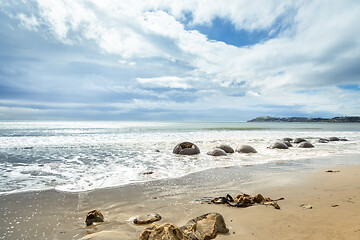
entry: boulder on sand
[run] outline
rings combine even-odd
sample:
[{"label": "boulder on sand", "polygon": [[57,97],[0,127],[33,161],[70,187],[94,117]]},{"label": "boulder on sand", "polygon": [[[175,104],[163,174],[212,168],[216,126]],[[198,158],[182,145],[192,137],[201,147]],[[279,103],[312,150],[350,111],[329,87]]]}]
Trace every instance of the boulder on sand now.
[{"label": "boulder on sand", "polygon": [[139,238],[139,240],[159,240],[163,239],[174,240],[181,240],[185,239],[183,233],[176,225],[169,223],[163,223],[165,224],[157,225],[155,224],[151,225],[143,230]]},{"label": "boulder on sand", "polygon": [[184,142],[177,144],[173,150],[174,155],[175,154],[186,155],[191,155],[198,154],[200,153],[200,149],[194,144],[190,142]]},{"label": "boulder on sand", "polygon": [[299,146],[299,148],[314,148],[313,144],[309,143],[311,142],[305,141],[303,142],[301,142]]},{"label": "boulder on sand", "polygon": [[274,143],[268,148],[273,149],[288,149],[288,147],[285,143],[278,141]]},{"label": "boulder on sand", "polygon": [[95,222],[104,222],[104,218],[103,215],[100,211],[96,210],[92,210],[87,213],[86,221],[85,219],[85,221],[87,226],[89,226],[93,224]]},{"label": "boulder on sand", "polygon": [[257,153],[257,152],[252,146],[248,145],[241,145],[240,147],[236,148],[236,152],[243,153]]},{"label": "boulder on sand", "polygon": [[331,137],[330,136],[329,141],[339,141],[341,140],[337,137]]},{"label": "boulder on sand", "polygon": [[139,225],[145,224],[149,224],[152,223],[156,221],[160,221],[161,219],[161,218],[160,214],[154,213],[150,213],[152,214],[142,215],[144,216],[139,216],[134,219],[133,218],[133,223]]},{"label": "boulder on sand", "polygon": [[304,138],[295,138],[293,142],[296,143],[300,143],[306,141]]},{"label": "boulder on sand", "polygon": [[290,142],[286,141],[283,141],[283,143],[289,147],[293,147],[293,146]]},{"label": "boulder on sand", "polygon": [[330,140],[323,138],[321,138],[317,141],[320,143],[328,143],[329,141]]},{"label": "boulder on sand", "polygon": [[218,148],[219,148],[223,150],[227,153],[234,153],[234,149],[230,146],[225,144],[221,144],[215,147]]},{"label": "boulder on sand", "polygon": [[225,156],[228,154],[222,149],[218,148],[214,148],[214,149],[208,152],[207,151],[207,155],[216,156]]},{"label": "boulder on sand", "polygon": [[284,142],[290,142],[294,140],[291,138],[286,137],[281,140]]}]

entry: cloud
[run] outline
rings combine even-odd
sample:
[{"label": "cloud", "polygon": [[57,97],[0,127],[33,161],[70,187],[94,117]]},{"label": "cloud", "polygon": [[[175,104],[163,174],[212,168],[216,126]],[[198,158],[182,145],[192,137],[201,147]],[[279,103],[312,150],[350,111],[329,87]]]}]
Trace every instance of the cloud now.
[{"label": "cloud", "polygon": [[[114,114],[121,107],[124,112],[144,111],[144,107],[164,113],[175,107],[194,117],[187,109],[200,112],[207,116],[215,109],[227,109],[225,119],[235,112],[279,113],[294,108],[300,113],[341,114],[353,115],[360,114],[359,92],[346,90],[338,86],[358,84],[360,57],[360,26],[357,22],[360,11],[360,3],[351,0],[326,2],[318,0],[310,1],[241,1],[237,0],[221,1],[186,0],[182,1],[161,0],[157,1],[64,0],[39,0],[26,4],[15,0],[13,5],[1,2],[1,23],[3,44],[0,62],[0,83],[6,91],[0,99],[5,100],[20,100],[52,102],[56,104],[67,103],[85,104],[86,108],[91,109],[101,112],[101,107],[95,106],[97,101],[108,113],[113,108]],[[201,25],[213,30],[216,19],[224,21],[234,27],[237,37],[254,36],[257,40],[243,46],[235,46],[227,42],[225,36],[214,39],[202,31]]]}]

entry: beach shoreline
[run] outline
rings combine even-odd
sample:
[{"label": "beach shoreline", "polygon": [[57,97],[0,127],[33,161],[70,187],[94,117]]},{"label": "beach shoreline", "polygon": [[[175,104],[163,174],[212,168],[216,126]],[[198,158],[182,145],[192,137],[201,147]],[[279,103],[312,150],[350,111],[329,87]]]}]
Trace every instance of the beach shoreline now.
[{"label": "beach shoreline", "polygon": [[[336,160],[329,161],[328,167],[324,162],[319,167],[316,160],[290,161],[285,163],[281,161],[263,166],[231,167],[212,169],[178,178],[131,184],[124,186],[85,192],[69,193],[52,190],[13,194],[0,196],[4,221],[1,225],[2,239],[31,239],[38,237],[45,239],[79,239],[88,236],[95,239],[137,239],[145,226],[136,226],[130,221],[133,217],[150,213],[159,213],[162,217],[161,223],[170,222],[178,226],[184,225],[188,220],[209,212],[217,212],[223,215],[230,232],[226,235],[220,235],[215,239],[262,239],[301,239],[305,238],[328,239],[358,239],[360,235],[360,214],[356,213],[359,208],[360,190],[360,165],[355,163],[359,156],[354,154],[351,167],[347,166],[346,157],[340,157]],[[245,208],[232,208],[224,205],[202,204],[197,201],[203,197],[219,197],[228,194],[234,196],[243,192],[253,195],[258,193],[274,199],[282,197],[286,199],[278,202],[282,210],[277,210],[272,207],[256,206]],[[104,214],[105,222],[94,226],[86,227],[85,222],[86,213],[93,209],[98,209]],[[303,209],[301,204],[312,205],[313,209]],[[336,170],[340,172],[324,172],[328,169]],[[303,167],[298,166],[301,162]]]}]

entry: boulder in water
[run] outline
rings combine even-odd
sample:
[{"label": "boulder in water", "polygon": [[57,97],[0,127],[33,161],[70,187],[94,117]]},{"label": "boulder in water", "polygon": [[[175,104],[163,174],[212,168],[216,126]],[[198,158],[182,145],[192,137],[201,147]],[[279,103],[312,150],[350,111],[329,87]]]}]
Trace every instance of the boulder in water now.
[{"label": "boulder in water", "polygon": [[269,148],[274,149],[288,149],[288,147],[285,143],[277,141],[278,142],[273,143]]},{"label": "boulder in water", "polygon": [[96,210],[91,210],[93,211],[89,211],[88,213],[85,221],[87,226],[90,226],[91,225],[95,222],[104,222],[104,218],[102,213],[100,211]]},{"label": "boulder in water", "polygon": [[236,149],[236,152],[243,153],[257,153],[257,152],[252,146],[248,145],[242,145]]},{"label": "boulder in water", "polygon": [[230,146],[225,144],[221,144],[221,145],[216,146],[216,148],[219,148],[223,150],[227,153],[234,153],[234,149]]},{"label": "boulder in water", "polygon": [[293,142],[296,143],[300,143],[306,141],[304,138],[295,138]]},{"label": "boulder in water", "polygon": [[225,156],[228,154],[222,149],[218,148],[214,148],[214,149],[208,152],[207,151],[207,155],[216,156]]},{"label": "boulder in water", "polygon": [[313,144],[309,143],[311,142],[305,141],[303,142],[301,142],[299,146],[299,148],[314,148]]},{"label": "boulder in water", "polygon": [[191,155],[198,154],[200,153],[200,149],[194,144],[190,142],[184,142],[177,144],[173,150],[174,155],[175,154],[186,155]]}]

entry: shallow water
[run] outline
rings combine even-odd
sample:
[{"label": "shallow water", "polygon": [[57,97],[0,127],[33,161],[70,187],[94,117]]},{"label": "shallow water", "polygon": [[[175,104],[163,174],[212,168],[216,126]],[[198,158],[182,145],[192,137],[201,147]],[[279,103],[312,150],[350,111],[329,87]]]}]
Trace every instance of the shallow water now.
[{"label": "shallow water", "polygon": [[[323,157],[356,154],[360,153],[360,124],[302,123],[171,123],[149,122],[0,122],[0,193],[5,194],[22,191],[41,190],[54,188],[61,191],[80,191],[124,185],[130,183],[177,177],[204,170],[220,167],[233,166],[256,165],[274,161],[308,159]],[[312,149],[301,149],[296,147],[285,150],[278,150],[266,149],[271,143],[283,137],[304,137],[316,146]],[[251,145],[259,152],[256,154],[241,154],[237,153],[222,157],[213,157],[205,154],[219,143],[230,144],[234,149],[238,146],[245,144]],[[171,153],[176,144],[183,141],[190,141],[196,144],[201,150],[201,154],[194,156],[179,156]],[[325,144],[317,143],[318,138],[327,138],[333,136],[347,139],[350,141],[332,142]],[[142,174],[150,171],[155,173],[151,174]]]}]

